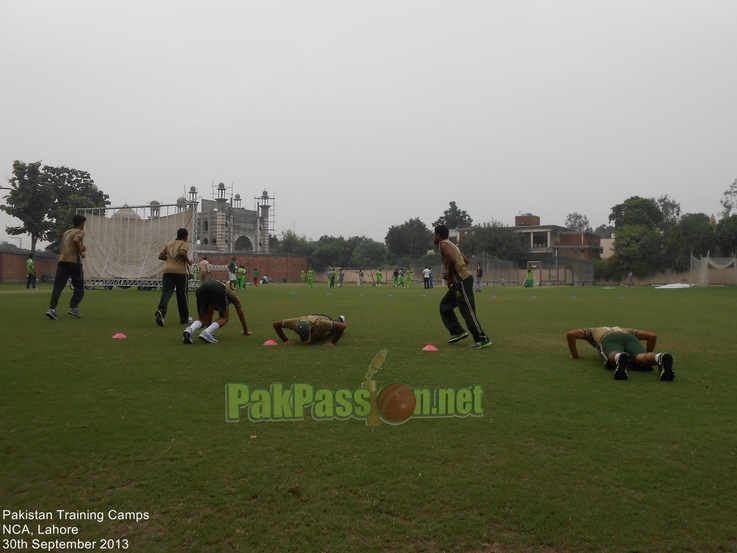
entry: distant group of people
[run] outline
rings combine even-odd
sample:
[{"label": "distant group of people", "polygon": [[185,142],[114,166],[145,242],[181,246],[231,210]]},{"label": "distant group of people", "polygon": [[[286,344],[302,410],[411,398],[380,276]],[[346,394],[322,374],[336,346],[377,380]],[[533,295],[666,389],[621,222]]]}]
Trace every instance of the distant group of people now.
[{"label": "distant group of people", "polygon": [[[188,325],[183,332],[183,343],[193,344],[195,331],[200,330],[198,338],[207,343],[217,343],[214,333],[229,322],[229,305],[234,307],[241,323],[243,335],[250,335],[241,302],[235,290],[245,288],[245,267],[236,267],[234,256],[229,265],[230,286],[211,278],[212,268],[204,255],[198,266],[200,283],[196,293],[198,319],[193,321],[189,316],[187,289],[189,270],[193,263],[189,256],[188,231],[181,227],[173,241],[167,243],[158,256],[165,264],[162,279],[162,293],[155,316],[157,325],[164,327],[169,299],[176,293],[180,324]],[[477,292],[481,292],[482,267],[478,262],[475,276],[468,270],[469,260],[449,238],[449,231],[444,224],[434,228],[433,242],[438,246],[443,269],[442,278],[449,289],[440,301],[440,317],[450,335],[447,342],[453,344],[472,336],[474,341],[469,347],[475,349],[487,348],[492,345],[477,316],[474,295],[474,283]],[[671,381],[675,378],[673,356],[667,352],[654,352],[658,335],[646,330],[616,327],[575,328],[567,333],[567,341],[572,359],[580,359],[576,344],[577,340],[585,340],[598,351],[607,368],[614,370],[614,380],[628,380],[628,370],[650,370],[657,365],[660,381]],[[45,314],[52,320],[59,319],[56,309],[63,288],[70,279],[73,291],[68,314],[81,318],[78,307],[84,296],[82,265],[87,250],[83,243],[86,218],[80,214],[73,217],[74,227],[64,232],[49,309]],[[336,346],[346,328],[344,315],[334,319],[326,315],[308,315],[300,317],[275,321],[272,326],[284,345],[293,344],[284,331],[289,330],[297,334],[303,344],[330,339],[326,346]],[[35,266],[30,255],[27,264],[28,273],[27,288],[35,284]],[[306,273],[302,269],[300,279],[312,288],[315,271],[310,267]],[[398,267],[394,272],[394,287],[404,287],[404,270]],[[425,288],[432,288],[432,270],[426,265],[422,272]],[[335,285],[336,271],[331,267],[328,272],[330,287]],[[338,270],[338,285],[342,287],[344,272],[342,268]],[[467,328],[462,327],[455,310],[460,312]],[[377,286],[381,284],[382,277],[380,269],[376,275]],[[254,284],[258,284],[258,271],[254,268]],[[407,269],[407,283],[411,286],[411,271]],[[362,285],[363,271],[359,271],[359,285]],[[215,311],[219,317],[213,321]]]}]

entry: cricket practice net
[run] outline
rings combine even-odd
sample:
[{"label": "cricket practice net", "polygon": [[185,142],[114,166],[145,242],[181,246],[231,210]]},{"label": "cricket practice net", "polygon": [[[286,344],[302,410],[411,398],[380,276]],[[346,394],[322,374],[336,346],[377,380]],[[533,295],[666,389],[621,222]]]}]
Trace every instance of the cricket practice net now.
[{"label": "cricket practice net", "polygon": [[[183,204],[160,204],[144,206],[131,206],[77,209],[77,213],[86,216],[84,243],[87,249],[84,265],[85,285],[90,286],[124,286],[155,287],[160,286],[164,264],[157,256],[167,243],[175,239],[178,228],[186,228],[189,233],[188,239],[193,248],[196,243],[194,228],[197,204],[188,202]],[[190,258],[194,257],[195,252],[190,250]]]},{"label": "cricket practice net", "polygon": [[733,284],[737,286],[737,259],[733,257],[729,258],[713,258],[708,255],[698,259],[692,255],[691,258],[691,277],[693,283],[700,286]]}]

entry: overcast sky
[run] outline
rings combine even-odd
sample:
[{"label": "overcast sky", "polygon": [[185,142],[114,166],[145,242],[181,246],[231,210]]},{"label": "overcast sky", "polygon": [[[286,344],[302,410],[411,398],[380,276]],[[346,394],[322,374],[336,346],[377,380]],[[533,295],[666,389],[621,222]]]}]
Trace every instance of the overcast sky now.
[{"label": "overcast sky", "polygon": [[[308,237],[365,235],[382,242],[389,227],[417,217],[430,226],[454,200],[478,223],[496,220],[512,226],[516,214],[528,211],[540,216],[543,224],[563,224],[569,212],[586,214],[593,227],[607,222],[612,207],[631,196],[658,197],[666,193],[681,204],[683,213],[718,214],[723,193],[737,177],[737,0],[494,0],[482,1],[388,0],[212,1],[0,0],[0,177],[7,183],[15,159],[86,170],[115,205],[173,202],[193,185],[204,198],[213,198],[212,185],[222,181],[250,207],[264,189],[276,198],[276,233],[290,229]],[[2,238],[13,219],[1,212]]]}]

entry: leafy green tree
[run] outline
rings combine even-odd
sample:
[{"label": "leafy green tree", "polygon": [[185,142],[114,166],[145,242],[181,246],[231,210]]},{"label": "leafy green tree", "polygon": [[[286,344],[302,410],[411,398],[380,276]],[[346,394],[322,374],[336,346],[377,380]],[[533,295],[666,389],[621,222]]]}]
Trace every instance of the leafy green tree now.
[{"label": "leafy green tree", "polygon": [[424,255],[427,251],[433,247],[432,236],[432,231],[418,218],[408,220],[403,224],[390,227],[386,236],[385,241],[388,251],[392,255],[399,257],[405,256],[413,259]]},{"label": "leafy green tree", "polygon": [[695,257],[706,256],[710,251],[714,252],[717,244],[715,229],[707,215],[701,214],[685,214],[666,235],[665,254],[669,267],[676,271],[684,272],[690,268],[690,257],[692,253]]},{"label": "leafy green tree", "polygon": [[612,208],[612,212],[608,221],[613,222],[618,233],[620,228],[631,225],[643,226],[650,230],[654,230],[659,227],[664,220],[664,216],[655,200],[634,196],[617,205]]},{"label": "leafy green tree", "polygon": [[671,198],[666,194],[655,200],[655,201],[661,212],[663,214],[664,222],[671,226],[676,223],[677,223],[680,218],[681,212],[680,204]]},{"label": "leafy green tree", "polygon": [[719,252],[721,256],[733,256],[737,255],[737,213],[723,218],[718,222],[715,232],[716,241],[718,246]]},{"label": "leafy green tree", "polygon": [[23,225],[6,227],[7,234],[14,235],[29,234],[31,238],[31,254],[35,253],[38,240],[45,238],[53,223],[47,218],[53,204],[53,189],[46,180],[41,169],[41,162],[27,164],[16,160],[13,164],[13,175],[9,180],[11,187],[10,193],[5,197],[7,205],[0,206],[2,210],[21,221]]},{"label": "leafy green tree", "polygon": [[44,178],[53,191],[54,201],[49,211],[48,215],[53,224],[46,237],[51,244],[45,249],[58,253],[61,240],[64,232],[73,226],[72,219],[78,208],[86,208],[103,207],[109,204],[108,195],[98,189],[88,172],[66,167],[59,167],[43,166]]},{"label": "leafy green tree", "polygon": [[592,231],[606,238],[610,238],[612,234],[615,230],[614,226],[610,225],[602,224]]},{"label": "leafy green tree", "polygon": [[472,226],[473,221],[472,219],[465,210],[460,210],[457,206],[455,201],[451,201],[449,205],[449,209],[445,210],[442,216],[437,219],[432,226],[445,225],[448,229],[469,228]]},{"label": "leafy green tree", "polygon": [[613,244],[614,255],[611,259],[615,273],[622,274],[632,271],[635,275],[643,277],[665,269],[665,262],[663,252],[664,240],[661,231],[651,229],[645,225],[626,225],[617,229]]},{"label": "leafy green tree", "polygon": [[464,239],[461,245],[462,251],[468,256],[481,254],[485,252],[499,259],[517,261],[526,257],[530,248],[523,235],[515,232],[512,228],[493,220],[489,222],[474,226],[472,234]]},{"label": "leafy green tree", "polygon": [[356,268],[365,268],[379,266],[385,262],[387,257],[387,248],[385,244],[366,238],[364,238],[356,247],[353,251],[350,261],[350,265]]},{"label": "leafy green tree", "polygon": [[733,209],[737,209],[737,178],[735,180],[725,192],[724,192],[722,200],[720,202],[723,208],[723,212],[722,214],[724,218],[729,217]]},{"label": "leafy green tree", "polygon": [[315,249],[315,245],[311,242],[303,235],[297,235],[293,230],[287,230],[282,232],[277,251],[281,254],[310,256]]},{"label": "leafy green tree", "polygon": [[573,212],[568,215],[564,224],[566,228],[574,230],[581,232],[593,232],[587,217],[577,212]]}]

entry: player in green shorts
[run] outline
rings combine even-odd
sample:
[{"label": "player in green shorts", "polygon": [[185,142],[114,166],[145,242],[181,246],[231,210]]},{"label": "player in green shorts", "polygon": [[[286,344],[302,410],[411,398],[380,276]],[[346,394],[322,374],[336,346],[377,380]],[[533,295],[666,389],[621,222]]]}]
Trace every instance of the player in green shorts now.
[{"label": "player in green shorts", "polygon": [[243,264],[237,270],[237,288],[240,290],[244,290],[246,286],[245,282],[246,280],[246,270]]},{"label": "player in green shorts", "polygon": [[381,270],[377,270],[376,275],[376,286],[380,287],[382,283],[382,272]]},{"label": "player in green shorts", "polygon": [[314,278],[314,271],[310,266],[307,273],[307,279],[309,288],[313,288]]},{"label": "player in green shorts", "polygon": [[[634,328],[610,327],[595,327],[571,330],[567,334],[567,339],[572,358],[581,359],[577,351],[576,340],[585,340],[597,350],[606,364],[606,368],[614,371],[614,380],[628,380],[628,368],[643,370],[651,370],[655,364],[659,369],[659,379],[663,381],[672,381],[675,377],[673,369],[673,356],[666,352],[653,353],[658,336],[654,333]],[[641,341],[647,342],[644,347]]]}]

